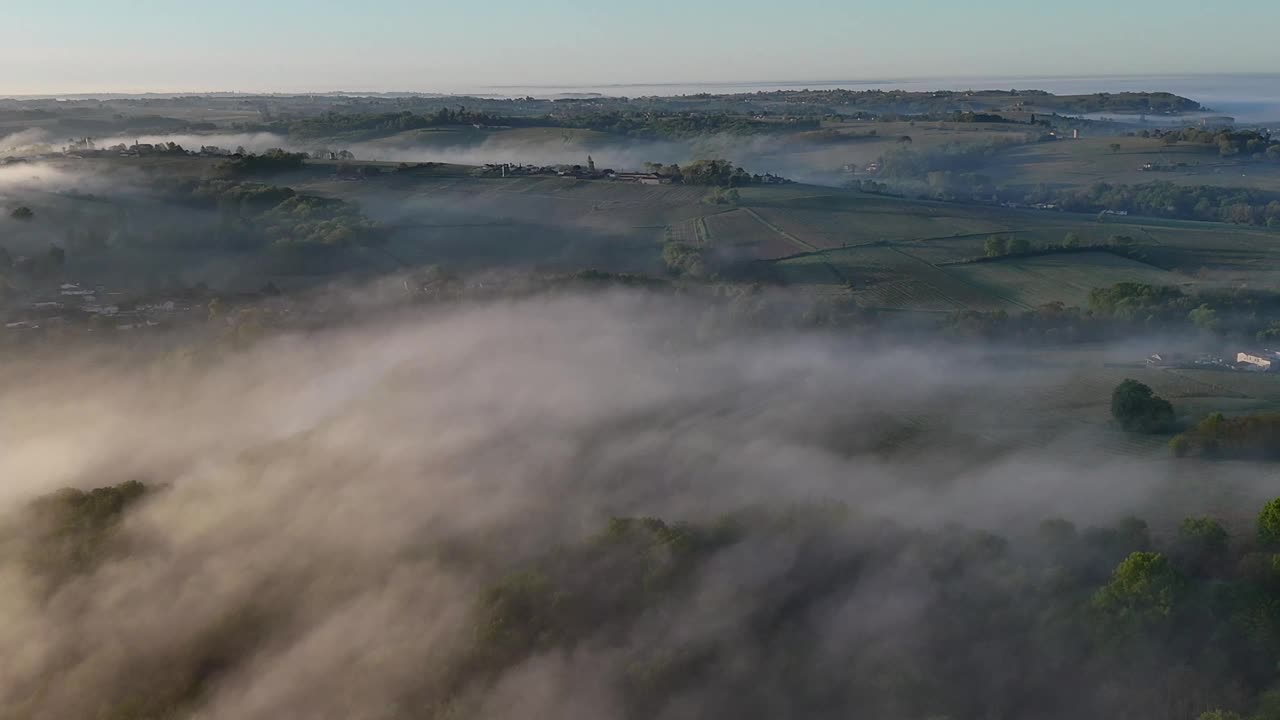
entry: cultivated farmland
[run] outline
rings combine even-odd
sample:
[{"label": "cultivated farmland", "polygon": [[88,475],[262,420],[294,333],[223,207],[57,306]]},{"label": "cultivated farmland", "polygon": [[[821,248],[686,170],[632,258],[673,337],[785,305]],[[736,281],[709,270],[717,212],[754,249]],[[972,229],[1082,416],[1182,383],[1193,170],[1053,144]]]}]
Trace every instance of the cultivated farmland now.
[{"label": "cultivated farmland", "polygon": [[1085,252],[1002,259],[991,261],[948,266],[947,270],[976,286],[990,289],[994,293],[1024,307],[1033,307],[1056,301],[1071,306],[1086,306],[1090,290],[1123,282],[1145,283],[1155,285],[1176,285],[1188,287],[1196,284],[1186,277],[1104,251]]},{"label": "cultivated farmland", "polygon": [[702,219],[708,231],[710,241],[719,251],[726,251],[734,256],[761,259],[768,259],[784,257],[805,251],[804,246],[799,246],[760,221],[753,212],[742,208],[708,216]]}]

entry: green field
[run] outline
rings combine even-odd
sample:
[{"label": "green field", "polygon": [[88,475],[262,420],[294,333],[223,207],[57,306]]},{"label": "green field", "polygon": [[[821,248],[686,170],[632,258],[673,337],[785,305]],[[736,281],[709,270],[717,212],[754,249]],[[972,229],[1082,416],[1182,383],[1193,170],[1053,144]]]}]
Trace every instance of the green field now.
[{"label": "green field", "polygon": [[[394,189],[397,200],[416,210],[399,221],[424,230],[419,241],[464,253],[471,248],[488,261],[505,242],[523,263],[538,253],[542,237],[560,233],[578,238],[572,243],[556,244],[549,261],[570,263],[578,252],[618,270],[651,270],[657,265],[661,239],[710,246],[726,258],[775,260],[780,277],[790,285],[810,286],[825,293],[852,293],[864,306],[937,312],[964,309],[1025,309],[1056,300],[1071,305],[1084,305],[1091,289],[1126,281],[1179,286],[1280,287],[1280,233],[1218,224],[1093,216],[903,199],[804,185],[743,188],[739,208],[706,204],[702,187],[648,186],[557,178],[480,179],[461,177],[426,178]],[[1116,234],[1131,237],[1141,257],[1130,259],[1106,252],[1087,252],[970,263],[983,256],[985,241],[994,234],[1026,238],[1035,248],[1060,243],[1070,233],[1086,244],[1104,243]],[[375,211],[388,190],[383,180],[352,184],[319,179],[307,187],[360,201]],[[472,241],[482,230],[448,228],[495,217],[515,228],[509,240]]]},{"label": "green field", "polygon": [[758,215],[748,209],[737,209],[708,216],[703,219],[708,232],[707,241],[716,248],[730,252],[735,257],[758,259],[776,258],[806,251],[807,247],[795,243],[760,220]]},{"label": "green field", "polygon": [[[777,276],[789,285],[851,296],[866,307],[937,312],[971,309],[1015,311],[1054,301],[1080,306],[1091,289],[1128,281],[1185,286],[1280,288],[1280,232],[1219,224],[1094,216],[898,198],[803,184],[742,187],[738,207],[707,203],[708,188],[677,185],[643,185],[553,177],[476,178],[469,166],[443,165],[402,171],[396,164],[376,164],[385,174],[355,182],[334,177],[332,163],[315,161],[302,170],[271,179],[303,192],[349,200],[393,230],[387,250],[350,258],[350,271],[380,272],[390,267],[445,263],[463,268],[529,266],[560,269],[588,267],[624,272],[662,272],[662,241],[673,240],[709,248],[723,261],[776,261]],[[1133,238],[1135,260],[1102,253],[1063,254],[968,264],[983,255],[986,239],[996,234],[1027,239],[1034,248],[1059,243],[1070,233],[1086,244],[1103,243],[1117,234]],[[208,157],[67,159],[64,168],[199,178],[211,173],[216,162]],[[178,273],[184,278],[235,276],[251,259],[206,257],[176,249],[148,248],[145,262],[135,263],[150,276]],[[103,200],[46,193],[27,197],[37,214],[92,216]],[[11,232],[10,243],[18,251],[34,251],[57,239],[40,234],[40,223]],[[93,275],[120,270],[118,261],[72,255],[73,266]],[[141,215],[155,216],[154,207],[141,200],[129,200]]]},{"label": "green field", "polygon": [[[367,141],[364,146],[375,149],[384,148],[388,153],[413,147],[433,148],[481,145],[488,142],[500,143],[502,147],[516,151],[523,147],[544,147],[548,145],[562,144],[575,147],[599,146],[616,142],[616,138],[607,134],[585,129],[545,127],[495,128],[476,128],[468,126],[430,128],[408,131]],[[495,162],[504,158],[494,158]]]},{"label": "green field", "polygon": [[1169,370],[1169,372],[1210,386],[1224,395],[1234,394],[1244,398],[1269,403],[1280,403],[1280,376],[1273,374],[1239,371],[1230,371],[1191,369]]},{"label": "green field", "polygon": [[[1248,188],[1280,192],[1280,163],[1265,161],[1242,161],[1220,158],[1216,147],[1186,144],[1167,146],[1159,139],[1132,137],[1086,137],[1081,139],[1029,144],[1011,148],[997,155],[979,170],[999,184],[1012,188],[1030,190],[1040,184],[1058,188],[1084,187],[1096,182],[1119,184],[1136,184],[1164,181],[1187,185],[1209,185]],[[1185,163],[1185,167],[1168,172],[1146,172],[1141,169],[1146,162],[1161,165]],[[1114,144],[1121,146],[1117,151],[1110,148]]]},{"label": "green field", "polygon": [[980,286],[1025,308],[1030,308],[1056,301],[1072,306],[1087,306],[1090,289],[1128,282],[1189,287],[1197,284],[1186,277],[1104,251],[1082,253],[1014,258],[987,262],[950,266],[946,269],[976,286]]},{"label": "green field", "polygon": [[1012,309],[1008,301],[987,289],[975,285],[958,275],[908,255],[893,247],[872,246],[831,251],[784,260],[778,264],[787,281],[832,286],[847,290],[861,305],[872,308],[943,312],[971,309]]}]

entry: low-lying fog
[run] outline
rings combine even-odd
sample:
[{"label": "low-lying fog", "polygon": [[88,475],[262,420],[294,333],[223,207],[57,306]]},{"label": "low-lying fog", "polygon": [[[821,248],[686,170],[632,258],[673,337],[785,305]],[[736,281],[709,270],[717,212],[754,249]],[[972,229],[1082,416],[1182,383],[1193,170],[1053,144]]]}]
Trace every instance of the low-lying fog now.
[{"label": "low-lying fog", "polygon": [[[348,150],[358,159],[391,162],[430,162],[475,165],[502,163],[545,166],[584,165],[590,155],[599,167],[633,171],[643,170],[646,163],[682,164],[699,159],[728,159],[756,174],[773,173],[803,182],[834,183],[840,178],[839,167],[844,162],[833,162],[831,167],[815,166],[813,157],[798,157],[804,153],[822,150],[822,145],[779,137],[707,136],[685,141],[611,140],[584,140],[577,131],[567,130],[559,138],[551,130],[535,137],[505,137],[502,132],[479,139],[460,138],[422,142],[396,137],[363,141],[305,140],[272,133],[145,134],[94,138],[95,146],[174,143],[195,152],[205,145],[232,151],[240,147],[255,154],[273,148],[312,153]],[[0,154],[24,155],[66,143],[36,129],[0,138]]]},{"label": "low-lying fog", "polygon": [[[1098,524],[1160,505],[1173,480],[1166,462],[1126,460],[1096,450],[1085,434],[1068,432],[1026,445],[1027,432],[1046,419],[1033,398],[1064,381],[1061,369],[1007,361],[1000,353],[871,342],[818,334],[745,334],[699,343],[695,308],[678,301],[623,294],[505,303],[366,321],[361,327],[271,339],[242,354],[206,357],[71,351],[9,364],[0,383],[0,513],[17,512],[31,496],[68,485],[87,488],[135,479],[171,485],[129,516],[124,531],[138,549],[42,597],[21,563],[0,563],[0,717],[87,718],[178,666],[169,666],[249,603],[270,617],[245,653],[226,658],[194,718],[401,718],[394,704],[424,683],[422,671],[460,645],[478,573],[438,547],[482,539],[509,564],[593,533],[613,514],[699,520],[744,507],[837,500],[865,513],[924,528],[950,523],[1021,533],[1053,515]],[[636,637],[609,652],[536,655],[505,671],[469,718],[621,717],[611,684]],[[787,558],[758,551],[706,567],[682,628],[666,626],[662,633],[722,634],[788,566]],[[833,644],[858,642],[884,614],[852,612],[831,607],[811,618]],[[896,603],[897,627],[942,622],[872,582],[861,602]],[[896,447],[885,438],[909,427],[922,428],[927,441]]]}]

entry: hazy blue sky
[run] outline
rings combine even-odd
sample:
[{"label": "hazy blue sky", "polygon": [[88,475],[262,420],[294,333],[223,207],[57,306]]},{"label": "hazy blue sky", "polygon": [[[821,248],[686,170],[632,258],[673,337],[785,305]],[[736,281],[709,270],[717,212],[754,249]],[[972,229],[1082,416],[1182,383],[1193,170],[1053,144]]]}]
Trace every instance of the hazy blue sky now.
[{"label": "hazy blue sky", "polygon": [[4,0],[0,5],[5,34],[0,47],[0,93],[174,90],[454,90],[498,85],[638,83],[664,82],[1219,72],[1273,72],[1280,67],[1280,3],[1276,0],[981,0],[972,3],[953,0],[481,0],[228,0],[199,4],[175,0]]}]

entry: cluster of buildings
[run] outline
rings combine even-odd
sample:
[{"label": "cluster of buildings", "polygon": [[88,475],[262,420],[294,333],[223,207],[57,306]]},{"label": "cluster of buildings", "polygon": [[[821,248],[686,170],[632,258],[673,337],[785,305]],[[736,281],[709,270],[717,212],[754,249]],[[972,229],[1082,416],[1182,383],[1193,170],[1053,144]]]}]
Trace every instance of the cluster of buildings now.
[{"label": "cluster of buildings", "polygon": [[869,163],[864,166],[854,163],[845,164],[842,169],[846,174],[857,174],[864,173],[870,175],[877,175],[882,171],[882,166],[879,161]]},{"label": "cluster of buildings", "polygon": [[1147,162],[1140,169],[1145,172],[1172,172],[1187,167],[1187,163],[1183,162],[1172,163],[1152,162]]},{"label": "cluster of buildings", "polygon": [[1053,203],[1034,203],[1032,204],[1008,201],[999,203],[1002,207],[1013,209],[1030,209],[1050,211],[1060,210],[1059,204]]},{"label": "cluster of buildings", "polygon": [[1233,358],[1207,353],[1193,355],[1175,352],[1154,353],[1145,360],[1148,367],[1163,369],[1189,368],[1235,370],[1258,372],[1273,372],[1280,371],[1280,351],[1263,350],[1259,351],[1238,351]]},{"label": "cluster of buildings", "polygon": [[62,283],[58,289],[57,295],[36,299],[5,319],[4,326],[7,330],[37,329],[61,326],[71,321],[96,318],[117,330],[125,331],[159,326],[165,319],[192,310],[189,305],[170,299],[165,299],[147,303],[125,303],[121,298],[122,293],[84,287],[75,283]]},{"label": "cluster of buildings", "polygon": [[647,185],[657,185],[668,184],[672,182],[672,178],[652,173],[615,173],[610,176],[605,176],[617,181],[636,183]]},{"label": "cluster of buildings", "polygon": [[547,176],[560,174],[557,168],[552,166],[541,166],[530,164],[500,163],[486,163],[475,173],[481,177],[512,177]]},{"label": "cluster of buildings", "polygon": [[1230,365],[1219,355],[1204,353],[1193,355],[1177,352],[1163,352],[1150,355],[1146,361],[1148,367],[1160,369],[1176,369],[1180,368],[1189,369],[1231,369]]},{"label": "cluster of buildings", "polygon": [[570,166],[541,166],[529,164],[490,163],[481,167],[477,173],[480,177],[504,177],[549,176],[604,180],[651,185],[662,185],[671,183],[673,178],[654,173],[634,172],[619,172],[612,169],[597,170],[593,161],[589,157],[587,166],[576,165]]},{"label": "cluster of buildings", "polygon": [[1236,358],[1236,365],[1243,369],[1267,372],[1272,372],[1280,369],[1280,352],[1264,350],[1257,353],[1247,352],[1238,352]]}]

